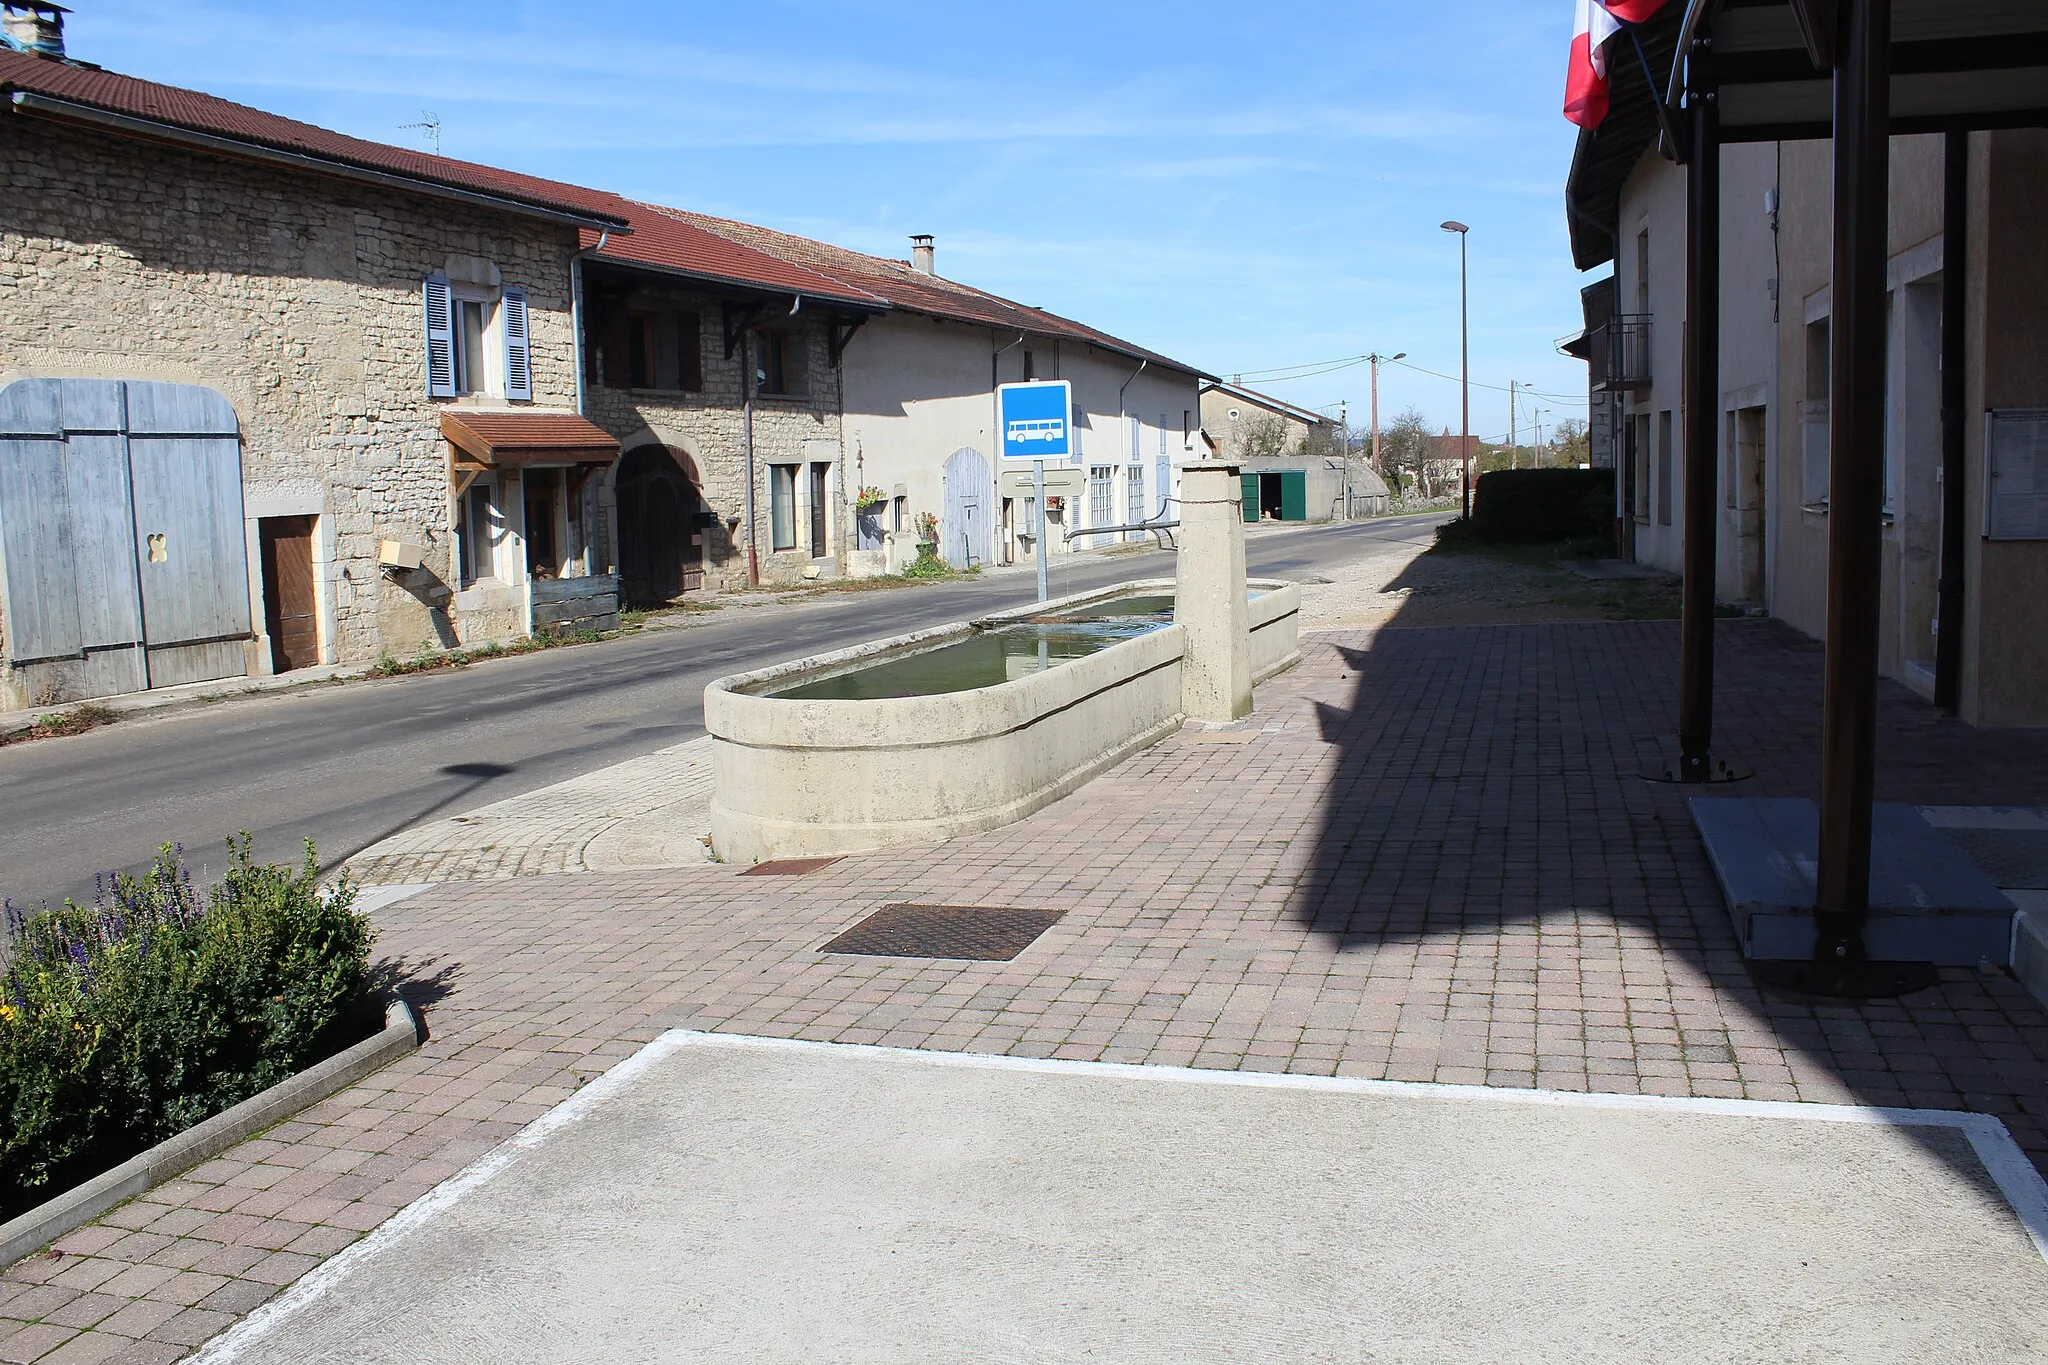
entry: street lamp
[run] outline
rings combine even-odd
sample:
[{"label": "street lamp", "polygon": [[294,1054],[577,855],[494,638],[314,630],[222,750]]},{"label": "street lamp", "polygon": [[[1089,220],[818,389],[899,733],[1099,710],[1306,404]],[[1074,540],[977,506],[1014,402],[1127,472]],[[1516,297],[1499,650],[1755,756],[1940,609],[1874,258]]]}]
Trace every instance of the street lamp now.
[{"label": "street lamp", "polygon": [[1469,314],[1467,289],[1466,246],[1469,227],[1452,219],[1441,224],[1442,230],[1456,234],[1460,241],[1461,358],[1462,421],[1461,425],[1462,517],[1468,521],[1471,516],[1472,481],[1471,472],[1469,377]]}]

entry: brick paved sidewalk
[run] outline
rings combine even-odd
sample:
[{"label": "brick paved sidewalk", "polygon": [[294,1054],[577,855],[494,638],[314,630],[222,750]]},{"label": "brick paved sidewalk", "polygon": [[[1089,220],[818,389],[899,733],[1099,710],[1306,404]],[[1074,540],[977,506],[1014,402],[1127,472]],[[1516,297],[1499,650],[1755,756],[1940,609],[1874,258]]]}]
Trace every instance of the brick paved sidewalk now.
[{"label": "brick paved sidewalk", "polygon": [[568,872],[640,870],[687,865],[710,859],[703,837],[708,829],[712,779],[710,738],[701,737],[454,816],[429,821],[378,842],[347,860],[347,870],[360,884],[382,885],[501,879]]},{"label": "brick paved sidewalk", "polygon": [[[1312,638],[1302,667],[1261,689],[1253,743],[1164,742],[1028,821],[978,837],[848,859],[803,879],[744,877],[723,866],[442,886],[380,911],[381,949],[404,966],[435,1034],[423,1051],[71,1236],[0,1277],[0,1360],[173,1360],[669,1026],[1024,1055],[1609,1091],[1963,1107],[1999,1114],[2038,1162],[2048,1161],[2048,1032],[2039,1008],[2005,974],[1947,970],[1939,987],[1902,1001],[1813,1007],[1765,1000],[1743,974],[1718,893],[1677,790],[1636,780],[1667,730],[1678,646],[1674,622],[1401,629]],[[1720,633],[1721,734],[1759,769],[1758,794],[1811,794],[1817,767],[1820,650],[1779,625],[1729,623]],[[1917,802],[2043,805],[2048,735],[1976,734],[1887,685],[1881,715],[1880,796]],[[1058,909],[1066,916],[1014,963],[960,963],[826,956],[816,946],[882,904],[898,900]]]}]

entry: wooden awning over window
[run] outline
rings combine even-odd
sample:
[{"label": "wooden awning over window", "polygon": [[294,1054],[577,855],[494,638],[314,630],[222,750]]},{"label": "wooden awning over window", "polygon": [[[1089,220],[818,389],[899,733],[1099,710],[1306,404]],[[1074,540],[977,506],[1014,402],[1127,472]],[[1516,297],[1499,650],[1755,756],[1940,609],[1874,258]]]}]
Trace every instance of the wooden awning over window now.
[{"label": "wooden awning over window", "polygon": [[609,465],[621,454],[619,441],[581,416],[566,412],[442,410],[441,431],[459,453],[458,467],[513,468],[538,465]]}]

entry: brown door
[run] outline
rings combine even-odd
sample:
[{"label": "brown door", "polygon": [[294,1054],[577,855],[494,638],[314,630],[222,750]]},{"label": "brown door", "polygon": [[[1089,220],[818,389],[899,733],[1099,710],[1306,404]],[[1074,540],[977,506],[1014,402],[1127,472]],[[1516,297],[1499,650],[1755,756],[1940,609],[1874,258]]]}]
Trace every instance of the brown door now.
[{"label": "brown door", "polygon": [[310,516],[263,518],[258,522],[267,632],[270,638],[273,672],[281,673],[319,663],[313,550],[314,518]]}]

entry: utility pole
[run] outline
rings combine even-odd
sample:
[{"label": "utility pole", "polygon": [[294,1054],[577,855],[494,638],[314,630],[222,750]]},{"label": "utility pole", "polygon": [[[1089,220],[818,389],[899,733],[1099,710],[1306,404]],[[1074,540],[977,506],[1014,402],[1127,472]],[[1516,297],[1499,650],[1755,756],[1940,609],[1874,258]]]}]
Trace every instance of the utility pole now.
[{"label": "utility pole", "polygon": [[1405,358],[1406,353],[1402,352],[1390,357],[1384,357],[1376,353],[1368,357],[1371,367],[1371,467],[1384,478],[1385,472],[1382,461],[1379,413],[1379,369],[1382,364],[1396,362]]},{"label": "utility pole", "polygon": [[1516,407],[1516,397],[1517,381],[1510,380],[1510,437],[1509,444],[1511,469],[1516,468],[1518,451],[1517,442]]},{"label": "utility pole", "polygon": [[1351,445],[1348,427],[1348,400],[1340,400],[1340,436],[1344,475],[1345,521],[1353,518],[1353,490],[1351,460]]}]

